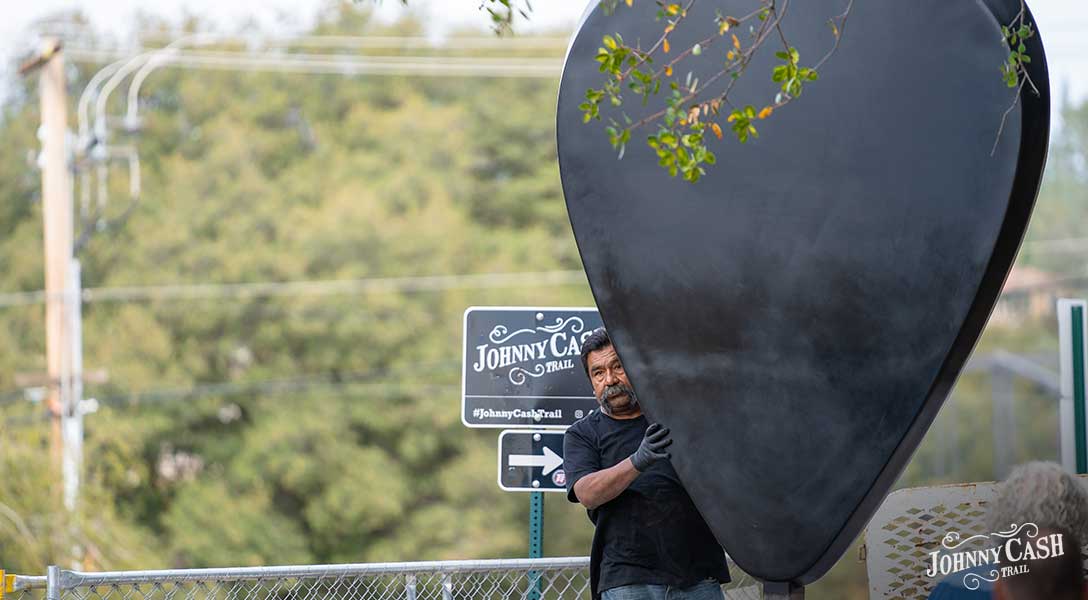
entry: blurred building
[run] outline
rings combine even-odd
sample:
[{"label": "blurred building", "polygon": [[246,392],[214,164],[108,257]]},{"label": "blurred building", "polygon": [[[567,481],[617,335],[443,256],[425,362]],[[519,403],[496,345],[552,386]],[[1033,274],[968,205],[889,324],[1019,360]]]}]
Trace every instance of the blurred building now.
[{"label": "blurred building", "polygon": [[1077,283],[1038,268],[1029,266],[1014,266],[1005,282],[1002,294],[995,307],[989,321],[991,325],[1015,327],[1027,321],[1053,318],[1057,298],[1076,295]]}]

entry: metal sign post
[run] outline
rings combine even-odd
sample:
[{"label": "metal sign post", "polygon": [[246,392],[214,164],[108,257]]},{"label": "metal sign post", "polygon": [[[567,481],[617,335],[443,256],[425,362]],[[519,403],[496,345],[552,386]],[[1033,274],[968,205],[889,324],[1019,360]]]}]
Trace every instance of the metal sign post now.
[{"label": "metal sign post", "polygon": [[544,503],[544,494],[541,492],[530,492],[529,543],[529,558],[540,558],[544,555],[542,554],[544,515],[543,511]]},{"label": "metal sign post", "polygon": [[[500,433],[498,447],[498,486],[505,491],[530,491],[529,528],[529,558],[541,558],[543,554],[544,512],[544,492],[566,492],[566,476],[563,467],[563,432],[552,431],[508,430]],[[529,600],[539,600],[541,588],[538,571],[529,571]]]},{"label": "metal sign post", "polygon": [[[530,491],[529,522],[529,558],[541,558],[543,554],[544,512],[544,491],[565,492],[565,475],[562,466],[562,432],[532,431],[516,431],[508,430],[499,435],[499,468],[498,481],[500,488],[506,491]],[[529,571],[529,600],[539,600],[541,592],[540,574],[536,571]]]},{"label": "metal sign post", "polygon": [[1088,438],[1086,434],[1086,360],[1088,356],[1086,349],[1086,317],[1088,305],[1085,300],[1058,299],[1058,312],[1060,355],[1060,376],[1061,396],[1059,412],[1060,420],[1060,441],[1062,464],[1067,470],[1080,474],[1088,473]]},{"label": "metal sign post", "polygon": [[[544,503],[544,494],[540,492],[530,492],[529,538],[529,558],[540,558],[544,555],[542,551],[543,537],[544,515],[543,511]],[[542,590],[542,583],[540,579],[540,571],[529,571],[529,589],[528,600],[539,600]]]},{"label": "metal sign post", "polygon": [[763,600],[804,600],[804,587],[793,583],[785,582],[765,582],[763,585]]},{"label": "metal sign post", "polygon": [[[603,325],[596,308],[494,307],[469,307],[463,314],[462,422],[469,427],[494,427],[527,426],[539,429],[502,431],[498,441],[498,484],[503,491],[530,491],[529,524],[529,558],[543,557],[544,492],[566,492],[566,477],[563,468],[563,430],[598,406],[580,361],[581,344],[592,331]],[[539,571],[529,571],[528,600],[539,600],[542,588]]]}]

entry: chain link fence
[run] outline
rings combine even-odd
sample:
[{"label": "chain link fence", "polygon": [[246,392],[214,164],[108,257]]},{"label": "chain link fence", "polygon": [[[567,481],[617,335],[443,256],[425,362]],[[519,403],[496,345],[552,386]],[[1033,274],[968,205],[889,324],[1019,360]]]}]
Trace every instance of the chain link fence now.
[{"label": "chain link fence", "polygon": [[[48,576],[7,575],[0,590],[0,600],[590,600],[589,557],[392,563],[111,572],[79,572],[50,567]],[[912,600],[926,597],[938,581],[926,575],[930,552],[941,550],[940,542],[948,532],[958,532],[963,539],[985,532],[984,516],[997,487],[995,481],[898,490],[889,495],[866,527],[864,553],[871,600]],[[733,581],[721,587],[727,600],[762,600],[762,584],[728,560]],[[1082,549],[1088,574],[1088,546]],[[1088,476],[1080,475],[1080,480],[1088,486]]]},{"label": "chain link fence", "polygon": [[[589,557],[561,558],[393,563],[109,572],[79,572],[50,567],[47,577],[16,577],[17,583],[2,599],[13,600],[590,600]],[[722,587],[727,600],[757,600],[762,598],[761,585],[730,562],[731,582]]]}]

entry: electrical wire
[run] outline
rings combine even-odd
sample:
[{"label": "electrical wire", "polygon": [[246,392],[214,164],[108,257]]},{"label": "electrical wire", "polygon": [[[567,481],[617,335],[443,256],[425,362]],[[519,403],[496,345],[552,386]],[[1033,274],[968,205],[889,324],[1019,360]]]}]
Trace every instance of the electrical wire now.
[{"label": "electrical wire", "polygon": [[[332,280],[315,280],[213,284],[195,284],[85,288],[81,296],[83,303],[118,302],[142,302],[172,300],[200,300],[256,298],[307,295],[349,295],[375,293],[421,292],[530,286],[537,287],[549,287],[586,284],[585,272],[578,270],[536,272],[466,274]],[[0,293],[0,307],[7,307],[43,304],[49,297],[43,289],[35,291]]]},{"label": "electrical wire", "polygon": [[387,381],[376,381],[365,379],[336,379],[331,376],[323,377],[294,378],[242,383],[223,383],[199,384],[189,387],[156,389],[128,394],[98,395],[88,395],[95,398],[100,404],[113,406],[130,407],[162,404],[174,401],[187,401],[209,397],[246,395],[250,394],[273,395],[301,392],[317,388],[384,390],[392,392],[403,390],[447,391],[460,388],[459,384],[452,383],[446,384]]},{"label": "electrical wire", "polygon": [[[460,390],[460,384],[443,384],[383,381],[313,381],[305,383],[282,380],[275,382],[256,383],[252,385],[212,384],[198,385],[190,388],[160,389],[130,394],[94,397],[99,403],[115,407],[136,408],[162,407],[176,401],[186,401],[210,397],[222,397],[248,394],[277,395],[317,389],[329,389],[340,392],[349,393],[362,389],[370,396],[379,395],[384,398],[407,391],[418,392],[442,392],[447,393]],[[10,417],[3,421],[5,427],[17,428],[48,423],[53,418],[46,410],[37,414]]]},{"label": "electrical wire", "polygon": [[[543,49],[564,50],[569,42],[569,36],[482,36],[448,37],[438,40],[424,36],[360,36],[338,35],[248,35],[217,34],[210,32],[195,32],[199,35],[214,35],[221,44],[241,44],[250,48],[295,47],[371,49],[456,50],[478,50]],[[40,37],[55,37],[66,39],[82,37],[92,41],[96,33],[92,28],[66,23],[47,23],[39,27],[37,32]],[[139,41],[125,49],[138,53],[159,48],[144,45],[149,42],[168,42],[194,32],[178,31],[147,31],[135,33],[132,38]]]},{"label": "electrical wire", "polygon": [[[455,77],[540,78],[554,79],[560,75],[562,65],[560,59],[504,58],[366,56],[295,54],[283,54],[278,56],[254,55],[238,52],[208,51],[183,51],[159,58],[163,66],[219,70],[268,71],[320,74]],[[74,47],[65,48],[66,56],[76,62],[106,62],[127,56],[127,52]]]},{"label": "electrical wire", "polygon": [[[226,396],[248,394],[264,394],[271,395],[302,391],[314,388],[355,388],[362,387],[370,389],[427,389],[446,390],[459,387],[455,383],[441,384],[395,381],[396,377],[416,377],[422,375],[457,375],[461,364],[461,360],[446,360],[415,364],[404,367],[345,373],[336,371],[260,380],[207,382],[184,386],[162,387],[128,393],[88,394],[101,404],[117,406],[131,406],[162,403],[171,401],[188,400],[212,396]],[[25,395],[21,389],[0,393],[0,405],[15,403]]]}]

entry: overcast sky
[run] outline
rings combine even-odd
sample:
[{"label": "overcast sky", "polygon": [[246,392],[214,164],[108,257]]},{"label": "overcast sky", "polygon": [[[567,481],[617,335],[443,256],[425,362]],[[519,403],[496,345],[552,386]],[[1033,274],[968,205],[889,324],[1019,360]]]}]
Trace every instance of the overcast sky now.
[{"label": "overcast sky", "polygon": [[[230,31],[253,19],[269,28],[282,27],[285,21],[299,28],[313,22],[315,14],[332,0],[38,0],[29,1],[9,0],[4,3],[4,17],[0,24],[0,49],[9,73],[15,56],[26,53],[31,39],[29,33],[35,21],[60,11],[79,9],[89,18],[96,29],[123,37],[131,33],[136,13],[151,14],[177,22],[187,15],[199,15],[216,23],[217,28]],[[1075,102],[1088,98],[1088,3],[1084,0],[1029,0],[1046,45],[1055,99],[1060,98],[1064,90]],[[478,10],[481,0],[409,0],[410,9],[424,18],[431,36],[440,37],[449,29],[469,25],[488,27],[487,15]],[[520,26],[521,30],[572,28],[587,4],[587,0],[532,0],[534,11],[531,23]],[[406,11],[399,0],[383,0],[376,5],[379,18],[386,21],[395,19]],[[370,4],[375,0],[355,0],[361,4]]]}]

